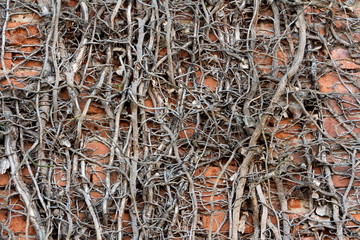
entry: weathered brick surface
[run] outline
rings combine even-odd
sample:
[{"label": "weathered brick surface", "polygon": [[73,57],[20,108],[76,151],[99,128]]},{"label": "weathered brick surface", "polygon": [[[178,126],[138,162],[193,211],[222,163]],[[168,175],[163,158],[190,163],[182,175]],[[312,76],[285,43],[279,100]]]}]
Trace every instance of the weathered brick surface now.
[{"label": "weathered brick surface", "polygon": [[[311,233],[311,226],[303,225],[303,220],[311,214],[309,205],[320,205],[331,199],[320,199],[310,194],[309,185],[324,186],[331,180],[339,198],[347,194],[343,200],[349,214],[343,218],[344,226],[356,233],[360,220],[360,184],[359,180],[360,172],[358,165],[360,153],[350,153],[343,150],[320,149],[319,143],[324,144],[318,137],[318,129],[314,122],[300,119],[306,115],[300,109],[300,116],[289,108],[281,120],[273,119],[268,122],[263,134],[272,139],[268,159],[281,159],[286,166],[281,173],[285,184],[283,189],[286,195],[287,213],[292,224],[290,235],[296,239],[312,240],[323,234],[330,236],[335,235],[333,229],[316,229],[316,236]],[[325,143],[330,148],[347,141],[356,144],[360,136],[359,89],[360,80],[358,72],[360,68],[359,57],[355,57],[353,43],[350,48],[337,43],[329,52],[321,48],[315,58],[319,63],[318,68],[327,68],[312,84],[308,79],[298,82],[304,86],[316,85],[322,100],[314,104],[320,104],[319,117],[314,120],[329,137]],[[62,192],[70,184],[73,191],[78,187],[75,178],[89,185],[90,203],[97,207],[102,204],[107,188],[113,187],[124,178],[123,173],[108,166],[111,161],[120,161],[111,154],[111,145],[106,145],[102,140],[104,139],[111,144],[114,128],[119,127],[119,134],[126,140],[130,131],[135,131],[131,126],[130,106],[125,106],[129,111],[129,117],[120,119],[120,127],[109,124],[112,120],[99,99],[93,99],[82,123],[82,136],[86,143],[77,146],[86,157],[91,158],[91,162],[85,164],[86,160],[81,160],[79,172],[84,171],[80,176],[71,176],[71,184],[67,182],[67,173],[68,161],[65,148],[62,156],[48,156],[52,165],[52,175],[51,184],[57,185]],[[40,30],[40,25],[49,18],[32,13],[12,14],[6,25],[6,50],[0,72],[1,77],[0,81],[1,89],[36,89],[34,79],[39,79],[43,66],[44,51],[39,51],[46,37]],[[228,191],[234,181],[231,177],[239,171],[239,164],[235,161],[224,170],[224,164],[214,163],[209,166],[191,169],[193,177],[198,207],[198,228],[206,235],[209,231],[219,233],[226,239],[230,228],[229,197]],[[17,239],[26,239],[25,234],[31,239],[37,233],[25,217],[24,204],[15,190],[8,171],[0,175],[0,222],[7,228],[2,228],[0,235],[9,236],[11,230]],[[273,78],[281,78],[291,61],[290,52],[294,50],[286,44],[286,48],[277,49],[276,55],[267,47],[255,49],[253,54],[255,66],[262,80],[274,71],[279,71]],[[192,72],[193,80],[188,82],[187,87],[211,94],[215,96],[219,89],[229,91],[224,83],[219,81],[216,72],[211,71],[211,65],[222,64],[222,55],[215,51],[203,57],[203,66]],[[161,124],[152,118],[159,113],[157,101],[165,101],[173,111],[178,98],[172,98],[160,100],[153,96],[142,96],[145,116],[143,120],[152,136],[140,148],[144,149],[151,145],[151,138],[158,139],[165,135],[159,130]],[[194,138],[199,134],[209,133],[211,129],[206,129],[206,124],[195,119],[185,118],[181,123],[181,129],[177,137],[179,145]],[[273,38],[275,33],[271,9],[267,7],[261,10],[261,17],[255,27],[258,38],[267,41]],[[78,110],[82,113],[97,81],[90,77],[81,78],[79,72],[73,80],[78,85],[82,80],[86,89],[75,89],[80,92],[77,97]],[[327,10],[308,6],[305,11],[308,22],[322,38],[330,39],[328,30],[317,16]],[[266,199],[276,212],[269,213],[272,223],[277,226],[282,219],[283,214],[278,201],[276,188],[273,183],[267,189]],[[251,211],[251,202],[243,208],[243,226],[240,232],[245,240],[253,233],[255,228]],[[91,216],[86,212],[87,204],[74,199],[72,217],[74,225],[78,220],[91,221]],[[355,19],[338,9],[332,9],[334,16],[333,27],[339,30],[346,28]],[[181,34],[187,34],[188,29],[195,23],[190,13],[174,17],[175,21],[184,27]],[[179,73],[186,74],[191,56],[187,51],[180,51],[173,56],[179,61],[185,61]],[[132,234],[130,213],[126,212],[123,216],[124,239],[130,239]],[[211,44],[223,45],[226,40],[222,35],[209,31],[207,37]],[[33,175],[39,170],[32,169],[32,175],[26,166],[21,169],[24,182],[31,187]],[[73,99],[67,88],[62,88],[57,99],[65,105]],[[67,119],[64,115],[63,126],[69,131],[76,132],[76,119]],[[344,41],[359,42],[359,33],[355,32],[349,37],[342,33],[338,37]],[[208,107],[198,103],[193,96],[187,96],[187,104],[192,105],[194,110]],[[169,197],[174,190],[164,186],[164,192],[154,194],[163,198]],[[119,213],[112,213],[109,226],[116,226]],[[160,60],[167,56],[167,48],[160,48],[157,55]],[[181,155],[187,155],[189,148],[179,146],[178,150]],[[356,4],[351,13],[359,17],[360,7]],[[76,7],[79,3],[75,1],[65,1],[68,7]],[[118,199],[109,199],[112,208],[119,203]],[[123,77],[114,77],[113,82],[121,82]],[[328,165],[331,170],[331,176],[324,170]],[[314,163],[315,159],[323,156],[322,162]],[[220,143],[227,141],[214,134]],[[311,169],[311,176],[305,174],[305,169]],[[211,153],[206,153],[203,158],[211,157]],[[243,69],[249,68],[248,64],[244,62]],[[99,65],[105,61],[99,56]],[[315,109],[305,109],[311,114]],[[148,161],[159,161],[149,157]],[[114,65],[121,66],[115,59]],[[154,173],[153,179],[160,177]],[[256,181],[260,181],[255,176],[251,176]],[[139,210],[146,207],[138,205]],[[274,59],[278,63],[273,67]],[[261,169],[264,173],[270,169]],[[305,181],[308,185],[299,185]],[[130,199],[126,204],[130,206]]]}]

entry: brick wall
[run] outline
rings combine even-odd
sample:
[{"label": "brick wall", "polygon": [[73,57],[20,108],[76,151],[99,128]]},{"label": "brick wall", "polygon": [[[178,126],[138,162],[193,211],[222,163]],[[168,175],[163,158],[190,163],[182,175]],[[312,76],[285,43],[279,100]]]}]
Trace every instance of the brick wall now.
[{"label": "brick wall", "polygon": [[[98,24],[111,21],[99,12],[112,12],[117,2],[107,4],[108,10],[93,3],[82,4],[76,1],[62,1],[60,10],[54,10],[56,0],[51,8],[54,14],[44,15],[36,1],[9,1],[10,5],[1,2],[2,36],[0,79],[2,114],[6,115],[5,104],[12,110],[11,120],[1,117],[1,121],[16,127],[16,149],[6,153],[7,137],[1,137],[1,161],[6,162],[9,155],[18,155],[18,163],[3,168],[5,172],[0,175],[0,236],[11,239],[38,239],[47,235],[47,239],[91,239],[138,238],[147,239],[147,235],[159,239],[229,239],[232,223],[231,213],[242,159],[249,149],[244,146],[236,150],[230,149],[247,134],[242,126],[230,131],[227,121],[213,122],[220,114],[232,116],[225,104],[237,101],[234,94],[219,100],[220,95],[236,86],[232,79],[239,77],[234,69],[241,69],[241,75],[251,70],[246,58],[240,59],[224,54],[224,50],[236,35],[250,21],[251,12],[233,12],[240,21],[226,24],[222,22],[222,14],[230,14],[233,4],[223,0],[224,7],[218,6],[217,18],[204,25],[200,36],[192,36],[194,27],[203,16],[196,11],[206,11],[199,5],[177,9],[174,1],[171,12],[174,26],[172,51],[173,73],[158,70],[169,62],[169,49],[164,43],[151,50],[142,48],[150,57],[142,61],[143,67],[148,64],[149,68],[138,76],[138,86],[144,91],[135,96],[125,94],[133,85],[136,70],[123,67],[123,60],[136,52],[126,42],[110,45],[113,53],[109,61],[106,48],[84,43],[84,39],[100,45],[104,33],[97,29],[81,33],[80,28],[96,19]],[[359,96],[359,29],[360,5],[346,5],[347,3],[326,4],[323,8],[316,6],[305,6],[308,43],[301,71],[288,85],[287,97],[263,128],[263,137],[258,146],[261,150],[249,172],[238,226],[239,238],[249,239],[253,236],[268,236],[273,239],[289,236],[293,239],[358,239],[360,215],[359,192]],[[274,24],[274,9],[262,2],[255,28],[257,39],[252,55],[264,95],[271,95],[290,64],[298,43],[296,26],[286,30],[287,23],[281,23],[281,48],[273,42],[278,38]],[[131,10],[127,2],[121,5],[115,20],[126,29],[126,12],[141,7],[139,2]],[[174,87],[163,89],[160,80],[174,78],[178,86],[186,86],[183,97]],[[202,47],[202,52],[190,52],[194,42]],[[57,40],[50,28],[59,22]],[[177,117],[182,105],[192,109]],[[304,110],[293,98],[292,93],[303,101]],[[249,85],[238,87],[239,93],[244,95]],[[283,7],[283,11],[291,12],[294,6]],[[133,76],[126,79],[125,71],[132,71]],[[178,46],[179,39],[191,45]],[[137,186],[131,186],[128,180],[134,178]],[[139,131],[139,139],[134,140],[134,131]],[[86,9],[91,20],[86,20],[84,13]],[[99,87],[99,80],[103,77],[104,83]],[[256,232],[263,231],[262,224],[266,224],[266,232]],[[135,33],[141,27],[135,23]],[[117,33],[106,32],[115,38]],[[136,149],[140,149],[139,156],[135,156]],[[169,131],[161,127],[167,124]],[[133,113],[134,101],[137,109]],[[76,69],[72,76],[70,69]]]}]

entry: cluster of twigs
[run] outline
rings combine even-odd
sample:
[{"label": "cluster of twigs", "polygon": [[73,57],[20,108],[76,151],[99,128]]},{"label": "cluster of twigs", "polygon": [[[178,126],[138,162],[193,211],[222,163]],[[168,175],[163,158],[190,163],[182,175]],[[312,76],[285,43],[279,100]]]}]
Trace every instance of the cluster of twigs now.
[{"label": "cluster of twigs", "polygon": [[[5,52],[11,52],[22,61],[1,75],[1,170],[9,172],[11,177],[3,192],[4,203],[14,195],[19,195],[23,205],[20,211],[5,203],[0,204],[1,211],[8,211],[8,219],[1,223],[1,236],[15,236],[9,227],[12,214],[22,214],[28,220],[23,235],[30,235],[31,226],[39,239],[297,239],[307,236],[339,238],[358,236],[349,222],[354,220],[351,215],[358,207],[357,198],[351,204],[348,199],[358,191],[354,185],[357,180],[358,123],[349,116],[350,109],[359,109],[359,77],[351,70],[341,70],[329,52],[338,47],[345,47],[354,53],[359,50],[351,37],[360,21],[351,17],[353,6],[331,1],[215,1],[211,0],[143,1],[45,1],[31,2],[9,0],[1,3],[2,21],[1,69],[5,69]],[[7,42],[6,27],[13,15],[35,13],[41,17],[37,25],[41,44],[32,46],[35,50],[29,55]],[[319,90],[318,79],[330,72],[335,73],[346,92],[325,94]],[[331,116],[344,131],[338,136],[330,135],[324,125],[324,118]],[[30,70],[26,63],[41,62],[42,67],[36,76],[19,77],[17,72]],[[335,172],[350,180],[346,189],[336,189],[333,182]],[[293,198],[305,203],[306,212],[292,212],[287,204]],[[335,27],[335,20],[347,22],[342,30]],[[338,166],[347,169],[337,173]],[[218,170],[212,176],[209,169]],[[253,231],[245,231],[251,225]]]}]

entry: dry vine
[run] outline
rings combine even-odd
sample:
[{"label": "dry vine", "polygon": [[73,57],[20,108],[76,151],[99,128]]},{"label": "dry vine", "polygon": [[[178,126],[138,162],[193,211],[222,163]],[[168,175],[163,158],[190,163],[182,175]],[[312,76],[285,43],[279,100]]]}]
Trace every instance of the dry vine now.
[{"label": "dry vine", "polygon": [[[10,183],[0,191],[6,201],[18,194],[23,204],[21,210],[15,210],[11,205],[0,203],[0,209],[9,212],[7,220],[1,222],[1,236],[11,238],[18,234],[9,229],[10,215],[19,214],[27,217],[26,237],[34,227],[38,239],[281,239],[300,239],[305,236],[313,236],[317,239],[343,239],[359,237],[350,221],[357,223],[351,214],[359,209],[359,202],[349,204],[350,195],[357,193],[359,145],[358,120],[348,117],[352,109],[359,109],[359,76],[352,70],[341,69],[330,53],[337,47],[345,47],[359,60],[359,48],[350,36],[359,29],[359,19],[352,16],[354,8],[346,3],[331,1],[245,1],[182,0],[144,1],[116,0],[68,1],[1,1],[1,68],[0,171],[10,173]],[[41,44],[15,46],[8,42],[8,33],[27,26],[20,26],[9,30],[6,26],[15,15],[34,13],[41,17],[37,24]],[[345,94],[321,92],[318,79],[331,71],[338,79]],[[308,204],[306,213],[289,212],[288,200],[295,198]],[[324,119],[330,116],[341,125],[336,138],[324,128]],[[334,187],[333,174],[349,178],[349,186],[341,190]],[[341,31],[334,25],[336,8],[344,13],[346,25]],[[32,71],[27,63],[40,62],[42,66],[34,76],[18,75],[18,71]],[[322,35],[318,23],[309,22],[306,18],[320,8],[317,18],[326,27]],[[17,57],[17,64],[7,70],[5,52]],[[253,230],[250,234],[244,230],[250,215]],[[209,166],[219,170],[214,176],[205,175]],[[216,216],[225,210],[224,222],[218,223]],[[24,52],[21,47],[33,47],[32,53]],[[203,226],[205,216],[210,216],[208,226]],[[261,27],[271,24],[273,31]],[[331,154],[336,151],[344,154]]]}]

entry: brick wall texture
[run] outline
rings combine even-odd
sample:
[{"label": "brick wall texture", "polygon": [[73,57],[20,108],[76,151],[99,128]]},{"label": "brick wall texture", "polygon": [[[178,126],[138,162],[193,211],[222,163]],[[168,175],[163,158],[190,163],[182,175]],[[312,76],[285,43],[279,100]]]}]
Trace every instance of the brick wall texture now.
[{"label": "brick wall texture", "polygon": [[[171,1],[167,0],[139,1],[122,0],[86,1],[67,0],[19,1],[0,1],[1,47],[0,82],[0,239],[307,239],[359,239],[360,221],[360,96],[360,3],[356,1],[189,1]],[[301,49],[303,29],[306,42],[296,71],[289,75]]]}]

